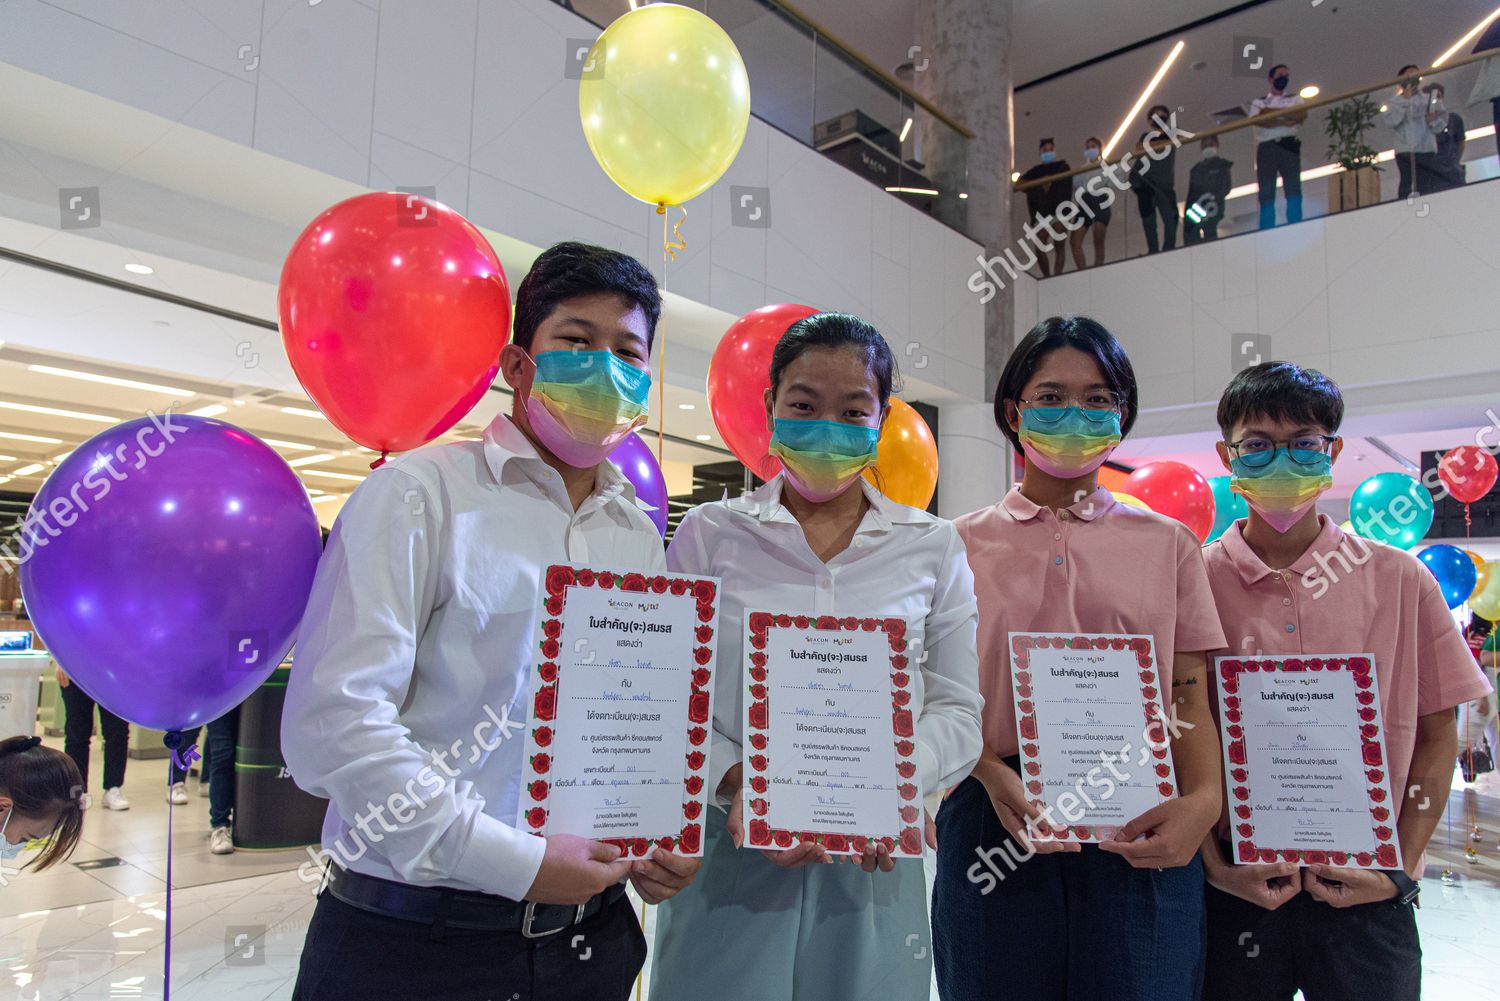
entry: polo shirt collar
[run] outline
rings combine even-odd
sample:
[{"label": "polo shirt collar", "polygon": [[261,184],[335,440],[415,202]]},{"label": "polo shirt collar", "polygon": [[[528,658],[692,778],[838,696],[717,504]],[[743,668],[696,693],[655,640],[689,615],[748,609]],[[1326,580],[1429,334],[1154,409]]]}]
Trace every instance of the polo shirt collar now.
[{"label": "polo shirt collar", "polygon": [[[730,509],[750,516],[762,523],[782,523],[797,524],[795,517],[781,502],[785,484],[785,473],[778,473],[775,477],[753,491],[729,502]],[[921,512],[890,500],[861,476],[858,483],[871,507],[857,530],[857,534],[873,531],[887,531],[894,525],[914,522],[922,516]]]},{"label": "polo shirt collar", "polygon": [[[1103,486],[1097,486],[1094,491],[1065,509],[1073,516],[1082,521],[1093,521],[1118,503],[1111,492]],[[1001,501],[1001,508],[1018,522],[1024,522],[1039,516],[1045,508],[1024,497],[1018,484],[1010,490]]]},{"label": "polo shirt collar", "polygon": [[[1239,519],[1220,537],[1224,549],[1246,585],[1280,572],[1268,567],[1253,550],[1243,537],[1243,529],[1247,523],[1247,519]],[[1306,551],[1286,569],[1302,577],[1317,568],[1316,556],[1329,553],[1341,547],[1348,537],[1334,521],[1323,514],[1318,514],[1320,531]]]}]

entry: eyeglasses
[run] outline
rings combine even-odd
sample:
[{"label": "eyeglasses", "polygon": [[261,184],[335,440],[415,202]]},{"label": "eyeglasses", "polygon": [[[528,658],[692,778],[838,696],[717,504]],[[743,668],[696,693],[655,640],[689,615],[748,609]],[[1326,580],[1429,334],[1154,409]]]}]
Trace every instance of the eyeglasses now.
[{"label": "eyeglasses", "polygon": [[1245,466],[1252,468],[1264,467],[1272,462],[1279,447],[1284,445],[1290,458],[1299,465],[1316,466],[1331,453],[1333,444],[1341,439],[1337,436],[1321,435],[1303,435],[1281,442],[1262,436],[1250,436],[1225,444]]},{"label": "eyeglasses", "polygon": [[[1079,397],[1068,397],[1054,390],[1040,390],[1030,398],[1017,401],[1033,408],[1052,408],[1077,407],[1088,419],[1101,422],[1108,420],[1111,414],[1121,414],[1123,409],[1119,395],[1110,390],[1094,389],[1086,392]],[[1062,419],[1062,414],[1049,418],[1038,413],[1034,419],[1047,424]]]}]

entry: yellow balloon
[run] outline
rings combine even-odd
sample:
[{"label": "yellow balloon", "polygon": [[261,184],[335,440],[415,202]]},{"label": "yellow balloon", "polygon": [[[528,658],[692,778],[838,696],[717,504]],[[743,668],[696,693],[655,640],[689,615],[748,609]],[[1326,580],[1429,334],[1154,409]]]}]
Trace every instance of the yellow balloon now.
[{"label": "yellow balloon", "polygon": [[732,163],[746,135],[750,111],[750,86],[743,60],[729,35],[704,13],[677,4],[655,3],[631,11],[616,19],[592,46],[583,69],[579,93],[580,118],[589,147],[605,172],[627,193],[650,204],[680,205],[710,187]]},{"label": "yellow balloon", "polygon": [[1352,535],[1356,534],[1351,520],[1346,520],[1339,525],[1340,529],[1348,535]]},{"label": "yellow balloon", "polygon": [[[1490,589],[1493,578],[1497,576],[1493,571],[1496,564],[1483,561],[1477,554],[1466,551],[1476,563],[1476,584],[1469,598],[1469,604],[1473,607],[1476,599],[1481,593]],[[1484,618],[1494,620],[1496,616],[1481,613]]]},{"label": "yellow balloon", "polygon": [[883,426],[875,464],[862,475],[887,497],[900,504],[925,509],[931,501],[938,479],[938,457],[936,443],[928,426],[914,408],[898,399],[891,398],[891,408]]},{"label": "yellow balloon", "polygon": [[1121,491],[1111,491],[1112,495],[1116,501],[1122,504],[1139,508],[1146,510],[1151,510],[1149,506],[1145,502],[1131,494]]},{"label": "yellow balloon", "polygon": [[1481,617],[1493,621],[1500,620],[1500,561],[1489,561],[1481,570],[1482,584],[1469,599],[1469,607]]}]

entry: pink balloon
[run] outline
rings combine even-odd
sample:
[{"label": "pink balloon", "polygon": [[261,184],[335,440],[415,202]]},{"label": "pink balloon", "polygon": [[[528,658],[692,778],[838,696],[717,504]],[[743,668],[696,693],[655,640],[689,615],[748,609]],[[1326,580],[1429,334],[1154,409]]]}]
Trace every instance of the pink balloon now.
[{"label": "pink balloon", "polygon": [[1180,462],[1165,460],[1148,463],[1135,469],[1126,479],[1123,491],[1144,502],[1151,510],[1178,520],[1197,536],[1200,542],[1206,540],[1214,522],[1215,506],[1212,490],[1207,480],[1193,468]]}]

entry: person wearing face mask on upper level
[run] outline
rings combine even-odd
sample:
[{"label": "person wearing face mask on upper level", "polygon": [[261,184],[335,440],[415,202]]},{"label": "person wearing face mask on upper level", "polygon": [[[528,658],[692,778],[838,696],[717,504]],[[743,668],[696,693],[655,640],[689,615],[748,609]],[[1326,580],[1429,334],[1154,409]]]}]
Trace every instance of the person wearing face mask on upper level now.
[{"label": "person wearing face mask on upper level", "polygon": [[1254,117],[1280,109],[1286,111],[1255,126],[1256,149],[1256,171],[1261,230],[1276,226],[1275,206],[1277,181],[1281,181],[1286,201],[1286,222],[1295,223],[1302,219],[1300,124],[1306,119],[1307,111],[1296,109],[1305,102],[1298,94],[1289,93],[1290,71],[1286,64],[1277,64],[1268,72],[1269,92],[1251,102],[1250,115]]},{"label": "person wearing face mask on upper level", "polygon": [[15,875],[11,863],[22,854],[31,842],[45,839],[46,844],[41,853],[21,868],[42,871],[61,863],[71,855],[81,837],[84,783],[76,764],[66,754],[44,746],[37,736],[14,736],[0,742],[0,819],[0,875]]},{"label": "person wearing face mask on upper level", "polygon": [[[1068,235],[1075,266],[1080,270],[1086,267],[1083,244],[1085,231],[1092,234],[1095,267],[1105,262],[1105,238],[1111,218],[1115,192],[1107,187],[1097,184],[1091,189],[1088,184],[1100,176],[1097,171],[1077,174],[1073,179],[1073,199],[1079,204],[1083,217],[1078,226]],[[1085,143],[1084,156],[1087,165],[1094,166],[1100,164],[1102,144],[1098,137],[1090,137]]]},{"label": "person wearing face mask on upper level", "polygon": [[[607,455],[645,421],[650,388],[649,355],[662,300],[652,274],[635,259],[605,248],[563,242],[542,253],[518,288],[512,338],[499,355],[499,370],[514,394],[511,412],[494,418],[479,441],[425,446],[380,466],[356,489],[339,516],[320,563],[300,632],[283,715],[283,753],[299,786],[332,801],[324,824],[325,884],[308,930],[293,998],[304,1001],[385,997],[488,998],[524,993],[537,1001],[625,1001],[645,958],[645,941],[621,881],[628,876],[646,901],[660,902],[688,883],[699,863],[661,848],[632,863],[612,845],[566,834],[537,837],[515,828],[525,742],[509,727],[524,727],[542,575],[549,564],[586,561],[604,567],[659,572],[666,567],[660,535]],[[581,936],[589,943],[587,963],[569,943]]]},{"label": "person wearing face mask on upper level", "polygon": [[1414,192],[1418,194],[1432,193],[1442,187],[1442,180],[1437,174],[1437,135],[1443,131],[1448,112],[1433,94],[1421,87],[1420,68],[1413,64],[1401,67],[1397,75],[1403,77],[1395,95],[1388,99],[1382,117],[1384,122],[1396,135],[1394,150],[1399,177],[1397,197],[1403,199]]},{"label": "person wearing face mask on upper level", "polygon": [[1184,225],[1184,245],[1190,245],[1218,239],[1218,224],[1223,216],[1229,192],[1232,188],[1232,162],[1221,155],[1217,136],[1208,136],[1201,141],[1201,159],[1190,170]]},{"label": "person wearing face mask on upper level", "polygon": [[[1175,167],[1176,147],[1170,139],[1174,134],[1174,116],[1166,105],[1157,105],[1150,109],[1147,116],[1148,130],[1140,137],[1128,182],[1136,194],[1148,255],[1175,248],[1179,220],[1175,184]],[[1162,232],[1158,237],[1158,216],[1161,222]]]},{"label": "person wearing face mask on upper level", "polygon": [[784,471],[743,497],[701,505],[686,514],[667,553],[673,571],[721,576],[720,638],[709,771],[717,802],[706,820],[703,867],[696,882],[659,909],[651,988],[651,1001],[677,1001],[707,992],[718,1001],[859,1001],[928,997],[932,960],[911,936],[927,937],[927,892],[922,865],[913,860],[894,861],[885,846],[870,845],[862,855],[837,856],[811,840],[779,852],[752,848],[742,802],[745,611],[805,611],[810,615],[900,616],[918,668],[912,701],[921,787],[930,796],[963,779],[979,756],[981,699],[977,681],[975,598],[962,543],[952,523],[890,500],[861,475],[876,459],[897,367],[887,343],[871,325],[846,313],[819,313],[793,323],[774,348],[765,405],[771,452],[782,460]]},{"label": "person wearing face mask on upper level", "polygon": [[[1332,469],[1343,446],[1338,434],[1344,407],[1338,387],[1317,371],[1284,362],[1266,362],[1244,370],[1233,379],[1218,403],[1219,457],[1231,474],[1230,489],[1244,496],[1250,511],[1203,551],[1209,579],[1229,646],[1215,654],[1303,655],[1364,653],[1372,655],[1384,728],[1383,761],[1391,783],[1390,811],[1406,869],[1341,868],[1333,857],[1299,868],[1298,863],[1240,864],[1229,853],[1228,812],[1203,841],[1208,946],[1204,997],[1218,1001],[1282,1001],[1300,989],[1310,999],[1351,999],[1377,996],[1388,1001],[1414,1001],[1420,996],[1421,952],[1413,909],[1426,846],[1445,809],[1459,744],[1453,707],[1486,695],[1488,684],[1459,632],[1433,575],[1410,553],[1344,533],[1333,518],[1317,513],[1314,502],[1332,485]],[[1394,508],[1369,514],[1370,520],[1400,517]]]},{"label": "person wearing face mask on upper level", "polygon": [[[1069,197],[1070,187],[1064,180],[1038,184],[1025,189],[1027,206],[1037,226],[1038,240],[1055,239],[1055,243],[1048,247],[1038,244],[1037,256],[1042,277],[1061,272],[1065,269],[1067,246],[1066,233],[1060,233],[1053,229],[1052,222],[1057,210]],[[1053,175],[1068,173],[1072,169],[1066,160],[1058,156],[1053,138],[1047,137],[1039,141],[1039,163],[1022,174],[1017,183],[1037,181]],[[1048,252],[1053,256],[1049,261]]]}]

